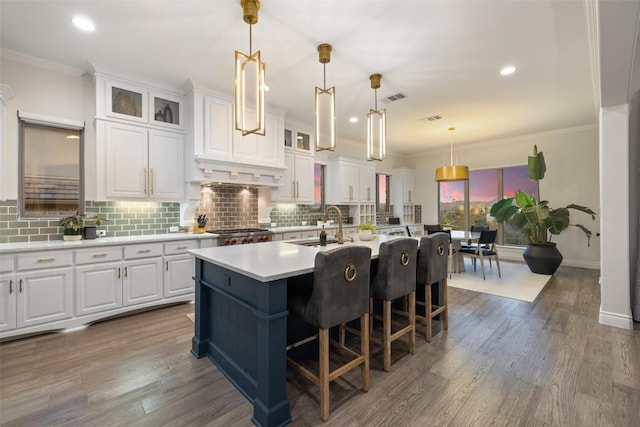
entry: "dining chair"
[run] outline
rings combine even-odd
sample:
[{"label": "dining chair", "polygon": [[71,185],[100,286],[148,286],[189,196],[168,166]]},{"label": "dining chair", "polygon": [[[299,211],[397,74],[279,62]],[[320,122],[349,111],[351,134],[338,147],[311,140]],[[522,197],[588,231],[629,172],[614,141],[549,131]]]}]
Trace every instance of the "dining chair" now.
[{"label": "dining chair", "polygon": [[447,230],[441,229],[437,230],[435,229],[427,231],[428,235],[439,233],[447,233],[449,236],[449,243],[450,241],[449,250],[449,268],[448,266],[449,273],[449,277],[452,278],[452,274],[454,271],[458,272],[455,267],[457,252],[458,250],[453,243],[451,236],[451,230]]},{"label": "dining chair", "polygon": [[[489,226],[485,226],[471,225],[470,232],[479,232],[489,230]],[[474,243],[470,240],[468,240],[467,243],[461,245],[462,248],[474,248],[476,247],[476,243]]]},{"label": "dining chair", "polygon": [[486,280],[484,264],[484,259],[488,259],[490,261],[495,258],[499,277],[501,277],[499,258],[495,245],[495,242],[497,234],[497,230],[481,230],[477,245],[473,248],[461,248],[459,251],[462,255],[471,257],[473,261],[474,271],[476,271],[476,261],[479,259],[481,263],[481,267],[483,276],[483,280]]},{"label": "dining chair", "polygon": [[424,224],[423,226],[424,232],[426,232],[428,234],[439,231],[442,231],[443,229],[441,224]]},{"label": "dining chair", "polygon": [[[366,392],[369,388],[369,300],[371,249],[363,246],[344,246],[316,254],[313,280],[292,280],[288,285],[287,307],[292,321],[301,320],[319,329],[319,350],[318,373],[313,372],[289,355],[287,359],[290,366],[318,386],[320,395],[320,415],[323,422],[329,419],[329,383],[333,380],[354,368],[361,366],[362,390]],[[329,329],[358,318],[360,322],[360,353],[339,342],[329,339]],[[350,360],[331,371],[329,362],[329,348],[330,344],[350,356]],[[289,351],[310,341],[310,337],[287,346]]]}]

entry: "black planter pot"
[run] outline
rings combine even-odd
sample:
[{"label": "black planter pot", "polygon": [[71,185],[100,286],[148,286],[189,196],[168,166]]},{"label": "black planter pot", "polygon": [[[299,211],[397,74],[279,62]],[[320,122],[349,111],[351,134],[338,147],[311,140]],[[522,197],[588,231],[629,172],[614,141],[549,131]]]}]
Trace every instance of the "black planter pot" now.
[{"label": "black planter pot", "polygon": [[556,243],[550,242],[548,243],[540,244],[530,243],[523,253],[523,257],[529,268],[534,273],[549,275],[553,275],[563,260],[563,256],[557,248]]},{"label": "black planter pot", "polygon": [[77,230],[74,230],[70,228],[66,228],[63,232],[63,240],[81,240],[83,232],[82,228],[78,228]]}]

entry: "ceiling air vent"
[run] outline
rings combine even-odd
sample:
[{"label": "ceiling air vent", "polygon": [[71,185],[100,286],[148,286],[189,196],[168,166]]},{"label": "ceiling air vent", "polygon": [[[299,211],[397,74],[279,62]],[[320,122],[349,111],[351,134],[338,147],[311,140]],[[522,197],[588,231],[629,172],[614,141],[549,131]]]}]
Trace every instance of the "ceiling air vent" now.
[{"label": "ceiling air vent", "polygon": [[403,99],[407,97],[408,96],[402,93],[398,93],[393,95],[392,95],[385,98],[381,99],[381,102],[388,104],[389,103]]},{"label": "ceiling air vent", "polygon": [[433,121],[442,119],[442,116],[440,115],[434,115],[430,116],[419,119],[421,121]]}]

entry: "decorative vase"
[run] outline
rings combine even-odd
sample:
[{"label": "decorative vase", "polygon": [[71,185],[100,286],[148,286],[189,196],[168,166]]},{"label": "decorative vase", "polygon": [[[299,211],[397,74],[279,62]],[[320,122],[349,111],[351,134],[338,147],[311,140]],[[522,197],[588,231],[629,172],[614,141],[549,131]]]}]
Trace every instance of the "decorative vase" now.
[{"label": "decorative vase", "polygon": [[63,240],[66,241],[73,241],[82,240],[83,234],[83,229],[79,228],[75,230],[71,228],[68,228],[63,230]]},{"label": "decorative vase", "polygon": [[523,253],[523,257],[530,270],[534,273],[549,275],[553,275],[563,260],[563,256],[557,248],[555,242],[550,242],[542,244],[530,243],[529,244]]},{"label": "decorative vase", "polygon": [[358,232],[358,236],[359,240],[364,241],[369,241],[373,239],[375,235],[374,235],[372,230],[359,230]]}]

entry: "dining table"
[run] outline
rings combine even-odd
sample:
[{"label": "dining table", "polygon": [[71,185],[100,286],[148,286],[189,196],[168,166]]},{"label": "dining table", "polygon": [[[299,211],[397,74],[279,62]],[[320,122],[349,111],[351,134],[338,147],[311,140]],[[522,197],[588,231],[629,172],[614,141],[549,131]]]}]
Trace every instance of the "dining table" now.
[{"label": "dining table", "polygon": [[452,248],[456,250],[456,251],[450,258],[449,268],[452,273],[461,273],[465,272],[464,257],[460,251],[463,243],[478,243],[480,236],[480,232],[474,232],[466,230],[451,230],[451,240]]}]

